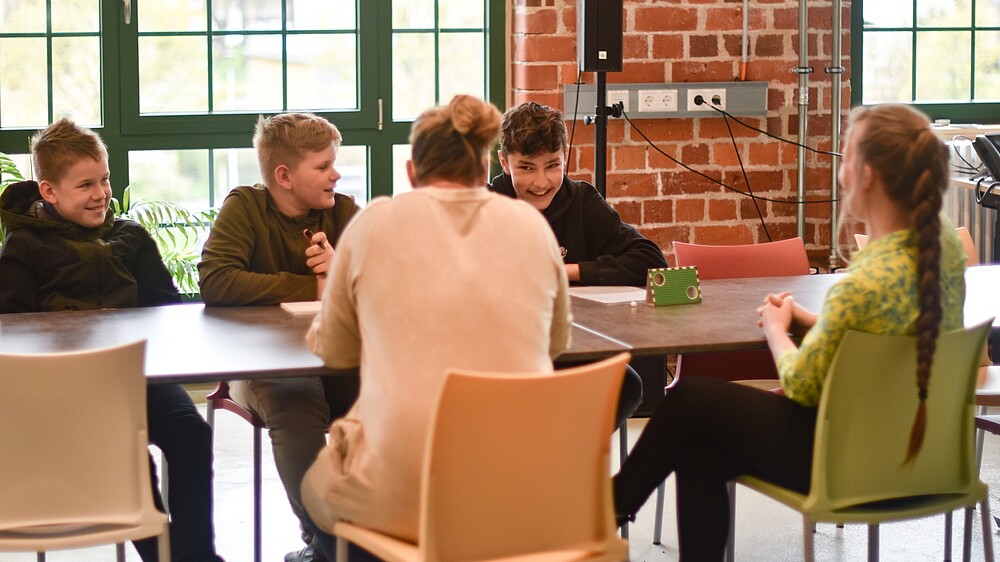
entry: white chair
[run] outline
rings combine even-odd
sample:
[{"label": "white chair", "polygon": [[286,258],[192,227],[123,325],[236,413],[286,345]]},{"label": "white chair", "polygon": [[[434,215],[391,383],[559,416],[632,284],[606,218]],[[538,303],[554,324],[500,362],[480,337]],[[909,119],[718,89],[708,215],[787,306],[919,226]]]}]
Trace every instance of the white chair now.
[{"label": "white chair", "polygon": [[118,347],[71,353],[35,355],[0,354],[0,441],[3,445],[0,468],[0,551],[42,552],[55,549],[79,548],[105,543],[117,543],[118,561],[124,561],[123,542],[158,536],[159,560],[170,561],[167,517],[154,506],[149,469],[146,412],[146,381],[143,373],[145,340]]},{"label": "white chair", "polygon": [[445,382],[427,442],[422,485],[419,544],[408,543],[346,522],[338,522],[332,531],[337,537],[337,561],[346,562],[348,540],[386,561],[487,560],[627,560],[628,544],[616,536],[610,477],[610,434],[622,378],[629,354],[624,354],[590,365],[561,370],[554,374],[516,375],[451,372]]}]

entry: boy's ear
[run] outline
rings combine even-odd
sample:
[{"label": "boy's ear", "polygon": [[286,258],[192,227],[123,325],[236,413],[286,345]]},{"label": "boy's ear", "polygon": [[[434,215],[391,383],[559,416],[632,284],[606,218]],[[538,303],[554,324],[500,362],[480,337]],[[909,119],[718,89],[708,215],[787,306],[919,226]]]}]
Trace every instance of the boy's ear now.
[{"label": "boy's ear", "polygon": [[505,174],[510,175],[509,165],[505,156],[502,150],[498,150],[497,155],[498,153],[498,159],[502,169]]},{"label": "boy's ear", "polygon": [[42,180],[39,184],[39,193],[43,199],[47,202],[51,204],[57,204],[57,199],[52,184],[46,180]]},{"label": "boy's ear", "polygon": [[276,166],[274,173],[274,178],[276,185],[285,189],[290,189],[291,187],[290,171],[288,166],[284,164]]}]

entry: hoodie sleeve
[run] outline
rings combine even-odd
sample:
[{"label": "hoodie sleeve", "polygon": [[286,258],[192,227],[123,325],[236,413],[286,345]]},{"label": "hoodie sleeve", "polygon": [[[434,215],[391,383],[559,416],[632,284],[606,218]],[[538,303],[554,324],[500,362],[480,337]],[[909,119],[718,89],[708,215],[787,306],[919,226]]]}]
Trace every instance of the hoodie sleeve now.
[{"label": "hoodie sleeve", "polygon": [[668,266],[661,249],[653,242],[642,235],[634,227],[623,222],[617,212],[593,189],[582,189],[586,244],[589,256],[594,256],[593,261],[580,261],[580,285],[622,285],[645,286],[648,269]]},{"label": "hoodie sleeve", "polygon": [[37,311],[35,304],[38,283],[29,265],[31,255],[22,237],[17,233],[13,233],[7,237],[0,251],[0,313],[31,312]]}]

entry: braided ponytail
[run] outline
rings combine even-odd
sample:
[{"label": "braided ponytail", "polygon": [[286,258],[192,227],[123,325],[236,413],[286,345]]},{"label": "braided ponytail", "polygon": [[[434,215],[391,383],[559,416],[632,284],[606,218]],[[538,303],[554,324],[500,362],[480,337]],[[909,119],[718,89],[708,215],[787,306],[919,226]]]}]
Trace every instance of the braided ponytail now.
[{"label": "braided ponytail", "polygon": [[862,159],[871,166],[880,177],[888,196],[903,208],[911,211],[918,240],[918,260],[917,265],[919,313],[916,323],[917,351],[916,379],[919,401],[903,465],[912,463],[921,449],[925,433],[927,414],[926,402],[932,365],[942,316],[940,277],[941,245],[940,241],[941,221],[939,216],[948,182],[948,150],[930,130],[926,116],[908,106],[900,104],[887,104],[854,111],[851,117],[852,125],[865,121],[863,138],[857,144]]}]

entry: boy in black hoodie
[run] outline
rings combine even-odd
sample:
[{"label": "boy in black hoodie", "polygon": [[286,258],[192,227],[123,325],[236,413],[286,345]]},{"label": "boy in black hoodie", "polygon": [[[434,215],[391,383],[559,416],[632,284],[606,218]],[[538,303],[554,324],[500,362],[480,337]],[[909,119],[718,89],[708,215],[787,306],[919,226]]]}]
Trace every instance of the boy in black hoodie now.
[{"label": "boy in black hoodie", "polygon": [[[109,210],[111,191],[106,147],[99,135],[64,118],[33,136],[31,146],[35,174],[39,181],[25,181],[9,185],[0,198],[0,221],[6,234],[0,253],[0,313],[153,306],[180,302],[180,297],[151,237],[138,222],[115,218]],[[171,555],[174,560],[201,562],[221,561],[214,551],[212,512],[212,431],[201,417],[187,392],[178,384],[154,384],[147,388],[147,420],[149,441],[159,447],[168,461]],[[156,538],[134,542],[144,562],[157,561]],[[152,471],[153,493],[157,508],[164,509]]]},{"label": "boy in black hoodie", "polygon": [[[643,236],[633,227],[623,222],[618,214],[590,184],[570,179],[564,171],[568,146],[566,128],[561,113],[532,101],[507,109],[502,119],[499,159],[504,172],[492,180],[490,187],[492,191],[525,201],[539,210],[548,221],[558,241],[570,283],[580,285],[624,285],[645,286],[648,268],[668,267],[664,255],[656,244]],[[616,427],[622,424],[638,407],[642,400],[642,381],[633,368],[629,366],[624,380],[616,416]]]},{"label": "boy in black hoodie", "polygon": [[504,172],[492,180],[490,190],[526,201],[542,212],[553,230],[561,248],[569,279],[579,285],[624,285],[645,286],[648,268],[668,267],[664,255],[656,244],[643,236],[633,227],[623,222],[618,214],[590,184],[570,179],[564,172],[568,145],[566,128],[561,114],[550,107],[528,102],[507,110],[502,120],[499,159]]}]

